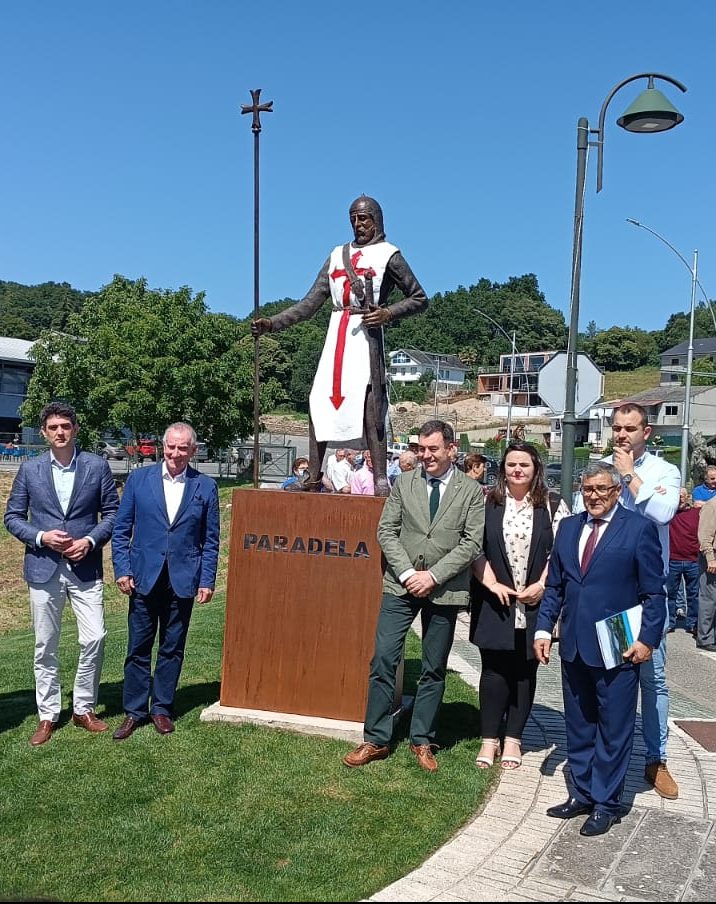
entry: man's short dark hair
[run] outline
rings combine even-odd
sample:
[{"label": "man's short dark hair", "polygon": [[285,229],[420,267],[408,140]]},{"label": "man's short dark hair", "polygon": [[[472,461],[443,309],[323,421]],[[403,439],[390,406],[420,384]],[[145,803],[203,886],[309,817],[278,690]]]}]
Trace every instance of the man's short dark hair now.
[{"label": "man's short dark hair", "polygon": [[633,402],[628,402],[614,409],[612,416],[612,424],[613,424],[615,416],[620,413],[625,414],[630,414],[635,412],[639,414],[641,421],[641,426],[645,429],[648,425],[648,415],[646,409],[642,406]]},{"label": "man's short dark hair", "polygon": [[42,410],[40,416],[40,422],[43,429],[46,425],[47,421],[50,417],[60,417],[67,418],[71,422],[73,426],[77,426],[77,416],[74,407],[65,402],[57,401],[53,401],[46,405]]},{"label": "man's short dark hair", "polygon": [[445,444],[451,444],[455,442],[454,430],[451,425],[441,420],[428,420],[421,428],[419,432],[419,437],[426,437],[438,432],[442,434]]}]

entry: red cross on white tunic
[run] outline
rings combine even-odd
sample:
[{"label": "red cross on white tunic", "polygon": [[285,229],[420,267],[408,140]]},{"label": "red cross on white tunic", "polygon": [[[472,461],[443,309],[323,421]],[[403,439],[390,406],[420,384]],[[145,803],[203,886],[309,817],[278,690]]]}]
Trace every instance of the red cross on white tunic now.
[{"label": "red cross on white tunic", "polygon": [[[342,298],[343,310],[339,324],[335,350],[331,401],[337,411],[345,399],[341,394],[342,381],[342,372],[347,330],[350,317],[350,298],[351,286],[347,270],[335,268],[329,277],[333,279],[344,278]],[[351,264],[357,276],[369,274],[374,278],[375,272],[371,267],[363,268],[356,266],[362,254],[360,250],[351,256]]]}]

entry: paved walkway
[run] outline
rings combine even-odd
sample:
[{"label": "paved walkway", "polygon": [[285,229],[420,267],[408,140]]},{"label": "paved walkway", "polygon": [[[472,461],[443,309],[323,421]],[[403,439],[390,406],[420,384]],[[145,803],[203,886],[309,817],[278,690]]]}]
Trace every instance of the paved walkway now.
[{"label": "paved walkway", "polygon": [[[636,739],[623,802],[632,809],[606,835],[590,839],[578,835],[583,818],[565,821],[551,819],[544,814],[547,807],[566,800],[565,766],[566,748],[558,655],[553,655],[549,666],[539,669],[536,701],[523,738],[524,755],[522,768],[501,774],[499,784],[481,814],[416,870],[372,897],[376,901],[711,901],[716,882],[716,754],[708,753],[688,735],[672,724],[669,743],[669,768],[680,787],[677,801],[662,800],[644,780],[644,751],[638,719]],[[467,641],[467,617],[460,616],[450,666],[475,688],[479,678],[479,651]],[[716,717],[716,708],[708,710],[672,694],[671,719]]]}]

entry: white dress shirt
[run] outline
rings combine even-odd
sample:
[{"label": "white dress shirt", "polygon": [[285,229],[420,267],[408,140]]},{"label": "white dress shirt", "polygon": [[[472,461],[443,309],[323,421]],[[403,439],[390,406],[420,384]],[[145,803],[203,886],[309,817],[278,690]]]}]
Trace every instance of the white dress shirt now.
[{"label": "white dress shirt", "polygon": [[165,500],[169,523],[172,524],[180,507],[185,488],[186,480],[186,468],[179,474],[174,477],[169,473],[165,460],[162,464],[162,472],[164,496]]}]

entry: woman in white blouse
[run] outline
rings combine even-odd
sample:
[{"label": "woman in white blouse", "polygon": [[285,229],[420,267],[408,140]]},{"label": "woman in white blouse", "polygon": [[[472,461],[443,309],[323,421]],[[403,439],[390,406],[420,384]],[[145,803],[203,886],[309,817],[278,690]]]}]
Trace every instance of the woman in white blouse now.
[{"label": "woman in white blouse", "polygon": [[[547,491],[542,462],[535,447],[525,441],[509,444],[500,464],[497,482],[486,498],[485,530],[482,554],[473,565],[474,580],[471,607],[470,640],[480,648],[482,664],[479,692],[483,741],[475,763],[480,768],[489,768],[501,752],[503,770],[521,766],[521,739],[534,699],[538,663],[532,649],[537,612],[543,595],[548,562],[558,521],[571,513],[564,502]],[[501,748],[500,739],[504,729],[504,742]]]}]

